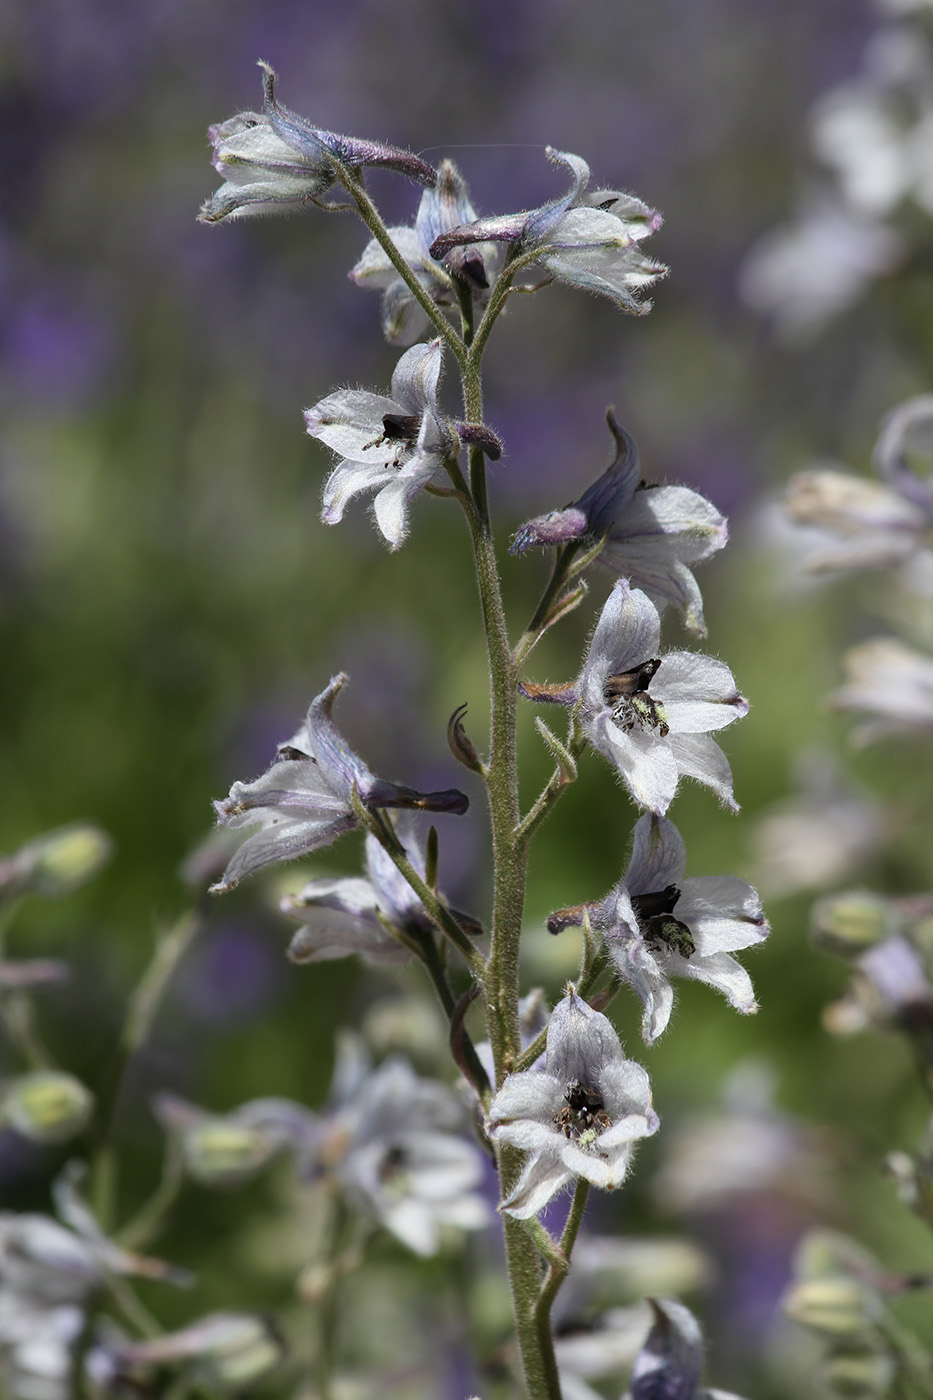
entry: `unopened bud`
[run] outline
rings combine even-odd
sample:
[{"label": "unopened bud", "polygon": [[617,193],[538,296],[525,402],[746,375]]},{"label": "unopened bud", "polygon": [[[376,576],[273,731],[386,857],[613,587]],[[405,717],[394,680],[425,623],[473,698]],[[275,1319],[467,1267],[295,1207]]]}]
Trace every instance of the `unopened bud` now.
[{"label": "unopened bud", "polygon": [[187,1328],[150,1340],[130,1344],[120,1348],[118,1355],[121,1364],[136,1367],[159,1366],[178,1361],[195,1363],[199,1372],[212,1385],[224,1392],[241,1393],[264,1378],[281,1363],[285,1348],[270,1321],[254,1315],[216,1312]]},{"label": "unopened bud", "polygon": [[492,461],[496,461],[501,458],[503,447],[501,440],[492,428],[488,424],[460,421],[456,421],[453,425],[462,444],[469,446],[478,446],[487,458]]},{"label": "unopened bud", "polygon": [[191,1177],[206,1186],[233,1187],[245,1182],[257,1174],[270,1160],[277,1146],[262,1133],[230,1119],[208,1117],[189,1127],[183,1135],[182,1146],[186,1166]]},{"label": "unopened bud", "polygon": [[828,1391],[847,1400],[882,1400],[891,1394],[897,1368],[894,1359],[886,1352],[859,1351],[834,1355],[826,1359],[819,1369],[820,1380]]},{"label": "unopened bud", "polygon": [[0,1120],[31,1141],[49,1145],[67,1141],[82,1131],[90,1120],[94,1107],[94,1096],[78,1079],[64,1072],[41,1070],[24,1075],[7,1084],[0,1110]]},{"label": "unopened bud", "polygon": [[59,897],[71,893],[92,878],[109,859],[113,849],[111,838],[101,829],[89,823],[74,823],[45,833],[0,862],[0,886],[10,894],[32,893],[45,897]]},{"label": "unopened bud", "polygon": [[822,1333],[835,1339],[864,1337],[865,1329],[872,1325],[877,1311],[877,1303],[870,1290],[855,1280],[840,1276],[809,1279],[793,1284],[783,1298],[784,1312],[794,1321],[814,1331]]},{"label": "unopened bud", "polygon": [[899,932],[901,923],[900,916],[893,902],[869,891],[850,891],[818,900],[811,913],[811,937],[814,945],[822,950],[843,957],[854,958]]},{"label": "unopened bud", "polygon": [[447,730],[448,745],[454,757],[472,772],[483,773],[483,765],[475,748],[465,731],[462,719],[468,707],[465,702],[453,712],[448,723]]},{"label": "unopened bud", "polygon": [[212,1114],[172,1094],[162,1092],[153,1101],[154,1114],[166,1130],[177,1135],[186,1167],[192,1178],[207,1186],[235,1186],[248,1180],[264,1167],[282,1143],[281,1135],[239,1118],[235,1113],[227,1116]]}]

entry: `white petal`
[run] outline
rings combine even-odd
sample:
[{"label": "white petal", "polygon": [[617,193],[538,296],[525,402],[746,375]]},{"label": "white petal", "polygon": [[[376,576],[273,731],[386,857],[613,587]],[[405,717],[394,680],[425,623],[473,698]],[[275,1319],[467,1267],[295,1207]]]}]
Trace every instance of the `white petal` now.
[{"label": "white petal", "polygon": [[341,455],[356,461],[388,461],[394,456],[397,443],[382,443],[383,417],[399,412],[399,404],[384,396],[367,391],[340,389],[304,413],[307,432]]},{"label": "white petal", "polygon": [[663,817],[644,815],[635,823],[632,854],[624,878],[625,887],[634,895],[659,892],[671,884],[680,885],[686,865],[686,850],[682,837],[673,822]]},{"label": "white petal", "polygon": [[660,621],[657,611],[643,592],[630,589],[626,580],[619,580],[614,586],[604,606],[593,635],[581,680],[585,703],[595,712],[606,705],[602,688],[609,675],[628,672],[657,655],[660,641]]},{"label": "white petal", "polygon": [[526,1119],[534,1119],[543,1123],[551,1123],[554,1113],[562,1106],[564,1084],[551,1074],[533,1070],[508,1075],[492,1101],[486,1126],[491,1130],[503,1124]]},{"label": "white petal", "polygon": [[323,523],[336,524],[341,520],[347,504],[355,496],[370,489],[383,487],[387,480],[391,480],[391,469],[385,462],[374,460],[370,466],[347,460],[341,461],[328,478],[324,488],[322,510]]},{"label": "white petal", "polygon": [[381,532],[394,550],[401,544],[407,532],[407,511],[412,499],[430,479],[437,466],[437,460],[432,458],[422,462],[419,472],[410,470],[414,463],[406,464],[405,469],[385,486],[377,495],[374,502],[374,513]]},{"label": "white petal", "polygon": [[575,1175],[582,1177],[604,1190],[614,1190],[624,1181],[632,1155],[632,1145],[629,1141],[609,1150],[601,1148],[604,1134],[591,1148],[580,1148],[573,1139],[565,1141],[561,1151],[561,1159],[565,1167]]},{"label": "white petal", "polygon": [[606,937],[606,948],[620,977],[631,985],[643,1004],[642,1033],[646,1043],[651,1044],[667,1026],[673,1006],[674,996],[669,977],[656,956],[646,946],[640,936],[635,939],[615,939]]},{"label": "white petal", "polygon": [[623,1062],[624,1058],[617,1033],[608,1018],[593,1009],[581,998],[572,993],[560,1001],[552,1013],[548,1028],[547,1041],[546,1077],[558,1084],[562,1096],[567,1084],[574,1080],[596,1085],[608,1067]]},{"label": "white petal", "polygon": [[668,741],[679,772],[685,776],[692,777],[713,789],[723,803],[734,811],[739,810],[733,794],[731,768],[721,748],[707,734],[672,734]]},{"label": "white petal", "polygon": [[548,1202],[571,1181],[573,1173],[566,1168],[557,1152],[546,1152],[532,1157],[526,1165],[513,1191],[500,1207],[502,1211],[520,1219],[527,1219],[544,1209]]},{"label": "white petal", "polygon": [[[613,1132],[617,1125],[630,1118],[639,1120],[633,1127],[643,1126],[642,1121],[651,1108],[652,1096],[649,1076],[641,1065],[622,1057],[617,1063],[607,1066],[600,1076],[598,1086],[606,1110],[613,1122]],[[622,1134],[617,1140],[628,1140],[633,1136],[642,1136],[644,1131]]]},{"label": "white petal", "polygon": [[[359,286],[383,289],[392,282],[399,280],[399,274],[378,242],[373,238],[367,245],[362,255],[348,275]],[[388,228],[389,235],[405,261],[412,267],[419,267],[422,255],[421,244],[414,230],[407,226]]]},{"label": "white petal", "polygon": [[725,664],[714,658],[687,652],[672,652],[666,654],[649,686],[649,693],[663,702],[671,730],[680,733],[704,733],[724,727],[747,712],[748,704],[738,692],[731,672]]},{"label": "white petal", "polygon": [[442,350],[440,341],[436,340],[429,343],[413,345],[399,360],[392,377],[392,397],[405,413],[420,417],[429,406],[432,410],[436,405],[436,395],[442,362]]},{"label": "white petal", "polygon": [[677,960],[683,964],[677,968],[679,975],[710,985],[723,994],[734,1008],[745,1014],[754,1013],[757,1009],[752,983],[748,974],[738,961],[727,953],[717,953],[701,957],[694,956],[686,960]]},{"label": "white petal", "polygon": [[595,724],[585,724],[586,733],[592,744],[617,767],[637,803],[650,811],[663,815],[674,797],[678,780],[678,764],[673,755],[670,742],[637,727],[626,733],[615,722],[605,708]]}]

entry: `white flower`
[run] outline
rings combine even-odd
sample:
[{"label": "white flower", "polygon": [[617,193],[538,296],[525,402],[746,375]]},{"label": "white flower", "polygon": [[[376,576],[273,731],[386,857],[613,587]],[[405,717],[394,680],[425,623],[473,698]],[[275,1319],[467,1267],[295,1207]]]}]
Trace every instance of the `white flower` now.
[{"label": "white flower", "polygon": [[[438,168],[436,185],[423,193],[413,227],[391,227],[387,232],[401,255],[432,300],[441,307],[457,304],[457,280],[471,291],[473,298],[481,304],[502,263],[501,250],[493,243],[454,249],[440,262],[428,253],[434,239],[453,228],[473,221],[476,217],[464,179],[453,162],[444,159]],[[377,240],[372,239],[349,275],[356,285],[382,291],[382,328],[388,342],[409,345],[430,325],[427,316]]]},{"label": "white flower", "polygon": [[510,1074],[490,1105],[486,1127],[491,1140],[524,1149],[530,1154],[518,1183],[499,1209],[521,1219],[539,1213],[557,1192],[580,1175],[605,1190],[617,1189],[625,1178],[636,1140],[655,1133],[660,1122],[652,1107],[649,1079],[643,1068],[625,1058],[615,1030],[606,1017],[590,1008],[571,988],[554,1010],[548,1027],[546,1067]]},{"label": "white flower", "polygon": [[455,457],[459,443],[447,420],[438,413],[437,392],[442,356],[440,340],[413,346],[402,357],[393,373],[390,398],[368,391],[340,389],[304,412],[307,431],[343,457],[325,483],[322,518],[326,524],[338,524],[350,499],[363,492],[374,491],[374,514],[379,529],[392,548],[398,548],[407,533],[407,511],[414,496],[429,482],[446,458]]},{"label": "white flower", "polygon": [[[336,959],[358,953],[369,964],[403,963],[412,955],[409,949],[392,934],[392,927],[403,931],[413,924],[418,929],[433,928],[419,899],[375,837],[367,835],[365,845],[367,877],[317,878],[306,883],[299,892],[282,897],[279,908],[303,924],[289,946],[288,957],[299,963]],[[425,876],[424,848],[410,815],[403,812],[396,823],[396,834],[419,875]]]},{"label": "white flower", "polygon": [[208,129],[213,152],[212,162],[225,182],[203,206],[198,219],[206,224],[246,216],[288,211],[304,207],[331,187],[339,177],[335,160],[350,170],[369,165],[388,167],[430,186],[436,181],[435,170],[410,153],[378,143],[345,136],[316,128],[307,120],[277,103],[274,92],[276,76],[270,65],[260,62],[263,76],[264,109],[261,113],[246,111]]},{"label": "white flower", "polygon": [[549,160],[568,169],[574,182],[566,195],[531,211],[480,219],[438,236],[429,250],[434,258],[443,258],[455,248],[492,241],[509,243],[518,255],[530,255],[557,280],[609,297],[619,308],[631,314],[646,314],[652,303],[638,301],[640,291],[667,273],[667,267],[643,255],[638,244],[661,225],[661,216],[632,194],[603,189],[587,193],[591,170],[582,158],[550,148],[545,151]]},{"label": "white flower", "polygon": [[750,885],[735,877],[684,877],[686,854],[683,841],[672,821],[644,814],[635,825],[631,860],[622,879],[601,902],[555,912],[547,922],[553,934],[588,917],[593,928],[600,932],[616,972],[634,988],[644,1005],[642,1032],[647,1043],[652,1043],[667,1026],[675,999],[670,978],[677,976],[702,982],[721,992],[734,1008],[747,1015],[757,1010],[750,977],[731,953],[763,941],[770,931],[757,893]]},{"label": "white flower", "polygon": [[572,505],[526,522],[519,530],[509,552],[521,553],[531,545],[558,545],[574,540],[605,541],[595,562],[645,592],[660,612],[670,603],[681,609],[686,625],[705,636],[702,600],[691,566],[703,561],[724,546],[728,537],[726,521],[706,498],[686,487],[673,485],[648,486],[641,478],[641,464],[637,444],[609,411],[606,419],[618,447],[614,462]]},{"label": "white flower", "polygon": [[454,1092],[438,1081],[418,1078],[403,1056],[391,1056],[374,1071],[358,1042],[346,1039],[338,1054],[330,1112],[322,1120],[322,1134],[307,1164],[313,1172],[331,1171],[353,1205],[374,1218],[417,1255],[430,1256],[440,1249],[444,1227],[468,1230],[484,1228],[490,1221],[490,1211],[479,1192],[483,1173],[481,1153],[476,1144],[458,1133],[464,1112]]},{"label": "white flower", "polygon": [[215,804],[219,825],[236,830],[260,827],[246,838],[228,864],[221,881],[211,887],[213,894],[231,889],[243,878],[271,863],[294,859],[326,845],[356,826],[352,794],[370,807],[412,807],[463,813],[468,807],[468,798],[454,790],[426,795],[376,778],[344,742],[332,720],[333,703],[348,678],[342,672],[311,702],[304,725],[290,740],[278,747],[277,757],[265,774],[251,783],[235,782],[227,798]]},{"label": "white flower", "polygon": [[853,731],[853,740],[859,744],[866,744],[894,735],[923,733],[933,728],[933,659],[918,652],[892,637],[878,637],[850,649],[844,657],[847,674],[847,682],[830,696],[836,709],[859,711],[869,717]]},{"label": "white flower", "polygon": [[659,657],[660,621],[657,610],[645,594],[619,579],[610,593],[594,632],[584,667],[576,684],[554,687],[523,684],[522,693],[532,700],[578,706],[587,738],[617,769],[638,805],[663,816],[673,798],[681,776],[690,776],[714,789],[722,802],[737,811],[732,789],[732,776],[725,754],[708,735],[747,713],[748,703],[738,692],[730,669],[717,659],[688,652],[671,652]]}]

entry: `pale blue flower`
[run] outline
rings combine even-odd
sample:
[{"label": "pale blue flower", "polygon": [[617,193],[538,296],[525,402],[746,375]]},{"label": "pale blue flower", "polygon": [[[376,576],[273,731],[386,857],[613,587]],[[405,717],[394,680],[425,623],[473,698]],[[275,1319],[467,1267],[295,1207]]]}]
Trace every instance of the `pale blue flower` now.
[{"label": "pale blue flower", "polygon": [[324,487],[322,519],[326,524],[338,524],[350,499],[363,492],[374,491],[373,510],[378,528],[393,549],[398,548],[407,533],[407,512],[413,497],[427,485],[446,460],[455,456],[460,443],[450,423],[438,410],[437,393],[443,359],[440,340],[413,346],[399,360],[392,377],[390,398],[369,391],[340,389],[305,411],[306,432],[342,456]]},{"label": "pale blue flower", "polygon": [[306,1163],[307,1175],[331,1175],[354,1207],[380,1223],[417,1255],[430,1256],[438,1252],[446,1229],[475,1230],[489,1225],[491,1213],[481,1194],[483,1171],[482,1154],[476,1142],[462,1135],[464,1109],[455,1092],[440,1081],[418,1077],[404,1056],[392,1056],[374,1070],[360,1041],[346,1036],[339,1046],[330,1101],[321,1121],[321,1137]]},{"label": "pale blue flower", "polygon": [[732,953],[763,941],[770,931],[756,891],[744,881],[731,877],[685,877],[686,850],[679,832],[670,820],[645,814],[635,824],[632,855],[623,877],[602,901],[554,912],[547,923],[553,934],[588,917],[592,928],[601,934],[614,969],[636,992],[644,1005],[642,1033],[650,1045],[668,1025],[674,999],[672,976],[702,982],[720,991],[734,1008],[746,1015],[757,1010],[751,979]]},{"label": "pale blue flower", "polygon": [[531,546],[560,545],[574,540],[605,541],[595,562],[644,591],[661,614],[669,602],[680,609],[688,626],[705,636],[701,595],[691,568],[725,546],[727,539],[726,521],[706,498],[687,487],[671,485],[649,486],[642,480],[640,456],[636,444],[610,411],[606,418],[617,445],[616,458],[607,470],[570,506],[530,520],[519,529],[510,552],[521,553]]},{"label": "pale blue flower", "polygon": [[[316,962],[357,954],[373,965],[399,963],[411,957],[410,949],[393,934],[391,929],[428,931],[434,928],[415,892],[376,839],[367,834],[365,845],[367,877],[319,878],[311,880],[296,893],[282,897],[279,909],[303,924],[289,946],[288,956],[297,963]],[[412,819],[402,812],[394,828],[410,862],[422,877],[426,876],[424,848]]]},{"label": "pale blue flower", "polygon": [[232,889],[242,878],[269,864],[294,859],[329,844],[358,824],[353,809],[353,793],[370,808],[407,807],[462,815],[468,808],[468,798],[456,789],[425,794],[378,779],[346,745],[330,718],[333,703],[348,678],[341,673],[311,702],[305,723],[294,737],[278,748],[277,757],[265,774],[251,783],[235,782],[227,798],[215,804],[219,824],[237,831],[259,826],[237,850],[212,893]]},{"label": "pale blue flower", "polygon": [[652,303],[639,301],[640,291],[668,272],[665,266],[643,255],[638,244],[660,226],[662,217],[633,195],[610,189],[587,192],[590,175],[589,166],[580,157],[548,148],[547,159],[571,171],[573,183],[567,194],[532,211],[480,219],[438,236],[429,251],[434,258],[443,258],[454,248],[493,241],[509,244],[517,255],[530,255],[555,279],[609,297],[620,309],[632,314],[646,314]]},{"label": "pale blue flower", "polygon": [[712,788],[723,803],[737,811],[732,789],[732,776],[726,756],[709,735],[747,713],[748,703],[738,692],[730,669],[716,658],[684,651],[659,654],[660,621],[657,609],[645,594],[619,579],[601,612],[580,677],[568,686],[521,685],[523,695],[533,700],[577,707],[588,741],[615,766],[638,805],[662,816],[670,805],[682,775],[694,778]]},{"label": "pale blue flower", "polygon": [[[481,304],[502,263],[501,251],[493,243],[453,249],[441,260],[433,258],[428,250],[441,234],[476,219],[464,179],[453,162],[444,159],[438,168],[436,185],[423,193],[413,226],[391,227],[387,232],[403,258],[433,301],[442,308],[457,304],[457,279],[469,288],[474,299]],[[410,346],[430,324],[427,316],[377,240],[372,239],[349,275],[358,286],[382,291],[382,328],[388,342]]]},{"label": "pale blue flower", "polygon": [[529,1155],[516,1186],[500,1209],[521,1219],[539,1213],[556,1193],[581,1176],[605,1190],[615,1190],[626,1177],[636,1140],[652,1135],[660,1124],[652,1107],[649,1079],[643,1068],[625,1058],[615,1030],[608,1018],[595,1011],[572,988],[552,1012],[548,1027],[546,1066],[509,1075],[490,1105],[485,1128],[491,1140],[524,1149]]},{"label": "pale blue flower", "polygon": [[331,187],[339,179],[335,159],[346,169],[369,165],[386,167],[433,186],[437,173],[413,154],[375,142],[360,140],[315,128],[304,118],[277,104],[274,93],[276,76],[270,65],[260,62],[263,73],[264,112],[246,111],[209,128],[214,166],[226,181],[202,207],[198,220],[208,223],[258,214],[284,212],[303,207]]}]

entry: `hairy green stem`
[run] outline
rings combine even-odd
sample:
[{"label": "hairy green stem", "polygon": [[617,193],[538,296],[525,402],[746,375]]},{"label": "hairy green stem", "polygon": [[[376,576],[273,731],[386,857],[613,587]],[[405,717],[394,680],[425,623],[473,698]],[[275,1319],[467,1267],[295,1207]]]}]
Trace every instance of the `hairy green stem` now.
[{"label": "hairy green stem", "polygon": [[[470,522],[490,676],[491,729],[489,759],[485,775],[491,828],[493,863],[493,901],[490,950],[483,980],[489,1036],[493,1052],[497,1084],[501,1084],[520,1051],[519,994],[519,949],[527,871],[527,851],[514,835],[520,819],[517,759],[517,674],[509,640],[485,490],[485,460],[480,450],[471,450],[471,488],[476,511]],[[550,1331],[542,1332],[534,1311],[541,1283],[541,1262],[533,1240],[521,1223],[507,1216],[503,1218],[508,1278],[528,1400],[560,1400],[560,1386]],[[463,379],[465,417],[471,422],[482,422],[482,387],[476,341]],[[511,1192],[521,1171],[522,1154],[514,1148],[500,1145],[497,1155],[502,1200]],[[482,324],[491,324],[489,308]]]},{"label": "hairy green stem", "polygon": [[550,1330],[550,1312],[558,1292],[564,1281],[569,1270],[572,1250],[584,1216],[590,1184],[586,1178],[578,1176],[568,1217],[560,1240],[558,1257],[551,1260],[539,1295],[536,1309],[539,1328]]}]

